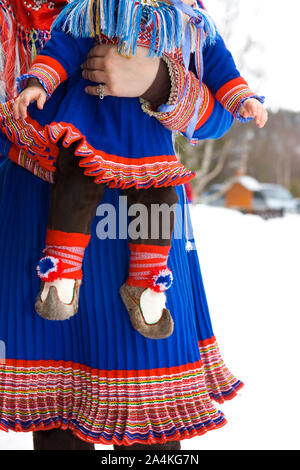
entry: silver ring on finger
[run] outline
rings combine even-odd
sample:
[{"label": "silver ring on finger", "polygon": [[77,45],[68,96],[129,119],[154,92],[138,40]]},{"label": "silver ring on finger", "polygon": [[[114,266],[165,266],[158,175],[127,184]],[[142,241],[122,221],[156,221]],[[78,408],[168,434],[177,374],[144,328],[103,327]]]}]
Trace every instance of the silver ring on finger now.
[{"label": "silver ring on finger", "polygon": [[105,85],[103,84],[99,84],[97,88],[97,92],[100,100],[103,100],[105,97]]}]

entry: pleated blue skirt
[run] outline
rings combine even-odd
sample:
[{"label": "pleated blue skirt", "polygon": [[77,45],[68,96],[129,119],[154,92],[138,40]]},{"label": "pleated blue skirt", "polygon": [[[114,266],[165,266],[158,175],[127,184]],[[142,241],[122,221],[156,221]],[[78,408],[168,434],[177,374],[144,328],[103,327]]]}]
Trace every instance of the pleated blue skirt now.
[{"label": "pleated blue skirt", "polygon": [[[40,285],[35,269],[44,247],[49,206],[50,185],[9,161],[4,161],[0,169],[0,352],[0,430],[30,431],[55,428],[70,429],[80,438],[91,442],[107,444],[157,443],[193,437],[224,425],[227,420],[215,407],[213,400],[222,402],[235,396],[242,383],[233,376],[223,362],[212,328],[196,250],[187,251],[185,233],[189,230],[189,239],[193,244],[188,209],[184,209],[185,202],[183,186],[177,188],[179,199],[175,233],[168,265],[174,274],[174,283],[167,295],[168,305],[176,324],[172,337],[162,340],[146,339],[134,330],[119,294],[119,289],[126,279],[129,259],[128,239],[98,239],[97,232],[101,218],[96,216],[93,223],[91,242],[86,251],[83,268],[84,279],[81,289],[79,313],[69,321],[53,322],[40,318],[33,308]],[[119,220],[119,190],[107,188],[102,204],[112,204]]]}]

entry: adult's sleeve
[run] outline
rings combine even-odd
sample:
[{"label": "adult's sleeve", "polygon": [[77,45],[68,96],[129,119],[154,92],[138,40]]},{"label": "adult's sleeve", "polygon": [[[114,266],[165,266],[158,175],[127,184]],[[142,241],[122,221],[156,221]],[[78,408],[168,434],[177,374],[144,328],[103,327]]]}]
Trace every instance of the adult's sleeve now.
[{"label": "adult's sleeve", "polygon": [[204,82],[202,85],[196,75],[190,70],[187,75],[186,73],[182,59],[179,55],[174,54],[165,54],[163,58],[168,67],[169,74],[171,81],[171,90],[169,98],[166,104],[169,107],[173,107],[171,111],[164,111],[164,105],[155,108],[148,100],[141,99],[142,109],[149,115],[154,117],[160,121],[162,125],[170,130],[179,132],[185,135],[194,114],[195,104],[200,94],[200,105],[196,125],[190,142],[195,144],[199,139],[214,138],[219,138],[230,128],[233,122],[233,118],[229,112],[222,107],[220,103],[216,100],[208,86]]}]

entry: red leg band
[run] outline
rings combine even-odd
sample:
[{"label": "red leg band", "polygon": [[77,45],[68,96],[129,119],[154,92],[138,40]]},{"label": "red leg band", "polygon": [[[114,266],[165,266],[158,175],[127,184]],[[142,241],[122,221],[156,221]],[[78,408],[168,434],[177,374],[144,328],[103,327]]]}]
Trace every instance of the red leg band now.
[{"label": "red leg band", "polygon": [[162,292],[166,290],[171,286],[173,279],[172,272],[168,269],[167,264],[169,253],[171,247],[158,246],[154,245],[139,245],[131,243],[129,244],[130,252],[130,257],[129,274],[126,283],[131,286],[148,287],[157,292]]},{"label": "red leg band", "polygon": [[69,233],[47,229],[45,257],[41,259],[37,268],[38,274],[41,279],[46,282],[52,282],[59,278],[82,279],[82,263],[85,250],[90,240],[90,235],[75,233]]}]

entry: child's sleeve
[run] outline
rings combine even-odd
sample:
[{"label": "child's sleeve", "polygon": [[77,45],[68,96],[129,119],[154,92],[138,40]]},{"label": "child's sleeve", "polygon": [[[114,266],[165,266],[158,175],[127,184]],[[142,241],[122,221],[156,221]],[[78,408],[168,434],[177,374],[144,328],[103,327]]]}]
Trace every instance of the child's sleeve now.
[{"label": "child's sleeve", "polygon": [[28,73],[22,76],[17,80],[18,86],[18,91],[21,92],[27,85],[29,78],[37,78],[45,90],[49,98],[58,86],[78,70],[85,59],[88,52],[93,45],[93,40],[88,38],[80,39],[74,38],[69,35],[57,30],[52,30],[51,37],[38,56],[34,60]]},{"label": "child's sleeve", "polygon": [[241,76],[237,68],[232,55],[227,48],[222,37],[218,34],[215,44],[205,46],[203,52],[203,60],[204,66],[203,81],[211,90],[213,94],[221,105],[234,116],[233,117],[242,122],[248,121],[250,119],[245,119],[238,113],[245,99],[254,98],[263,103],[264,98],[254,93],[249,87],[248,83]]},{"label": "child's sleeve", "polygon": [[[159,106],[158,109],[154,109],[149,102],[142,100],[142,109],[149,115],[159,120],[163,126],[170,130],[179,132],[188,137],[191,143],[195,143],[199,140],[210,138],[216,139],[222,137],[229,129],[233,122],[233,117],[215,98],[209,87],[204,82],[202,85],[196,75],[190,70],[187,75],[181,55],[165,54],[163,58],[168,67],[171,84],[171,91],[169,99],[166,105]],[[200,105],[198,115],[193,123],[194,116],[195,104],[200,97]]]}]

